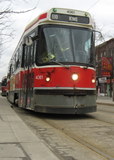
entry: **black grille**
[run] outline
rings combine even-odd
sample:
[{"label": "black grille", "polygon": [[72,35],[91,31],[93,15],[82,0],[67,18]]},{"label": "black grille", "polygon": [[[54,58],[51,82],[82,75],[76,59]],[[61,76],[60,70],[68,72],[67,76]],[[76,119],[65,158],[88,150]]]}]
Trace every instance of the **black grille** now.
[{"label": "black grille", "polygon": [[96,94],[96,91],[94,90],[60,90],[52,89],[54,90],[48,89],[36,89],[35,92],[35,94],[46,95],[57,95],[72,96],[76,96],[74,95],[79,96],[94,95]]}]

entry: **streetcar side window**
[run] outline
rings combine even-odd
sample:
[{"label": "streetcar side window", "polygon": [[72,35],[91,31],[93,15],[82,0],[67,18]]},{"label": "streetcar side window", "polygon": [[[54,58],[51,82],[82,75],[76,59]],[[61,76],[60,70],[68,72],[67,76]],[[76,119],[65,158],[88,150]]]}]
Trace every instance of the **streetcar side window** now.
[{"label": "streetcar side window", "polygon": [[20,52],[18,48],[15,58],[15,68],[16,70],[19,66],[19,60],[20,56],[19,58],[19,52]]},{"label": "streetcar side window", "polygon": [[34,65],[35,61],[36,49],[36,41],[33,41],[33,44],[31,45],[30,56],[31,54],[30,64],[31,66]]},{"label": "streetcar side window", "polygon": [[22,52],[21,65],[22,69],[24,66],[24,62],[25,50],[25,44],[23,44],[22,47]]},{"label": "streetcar side window", "polygon": [[35,63],[36,53],[37,41],[34,41],[33,46],[33,53],[32,60],[32,64],[34,64]]},{"label": "streetcar side window", "polygon": [[33,45],[32,45],[28,47],[28,66],[32,66],[32,62],[33,50]]},{"label": "streetcar side window", "polygon": [[15,70],[15,57],[13,57],[12,62],[11,74],[13,74]]},{"label": "streetcar side window", "polygon": [[29,65],[32,66],[34,64],[35,60],[36,46],[36,41],[34,41],[32,45],[31,45],[29,49],[30,49],[29,52],[30,56],[29,59],[30,57],[29,61]]},{"label": "streetcar side window", "polygon": [[[28,36],[24,38],[25,43],[23,44],[22,49],[22,58],[21,67],[25,67],[23,68],[28,67],[34,65],[35,61],[36,49],[37,40],[33,38],[35,37],[36,39],[35,35],[37,34],[37,30],[36,30],[31,33],[32,34],[26,35]],[[29,44],[29,42],[27,45],[26,40],[27,38],[31,38],[32,39],[32,43]]]},{"label": "streetcar side window", "polygon": [[35,42],[30,46],[25,46],[24,51],[23,55],[24,54],[23,58],[24,57],[22,60],[22,66],[26,67],[31,66],[34,64],[35,58],[34,60],[36,50],[36,46]]},{"label": "streetcar side window", "polygon": [[28,46],[25,46],[25,47],[24,60],[24,67],[27,67],[28,65],[28,59],[27,55],[28,51]]}]

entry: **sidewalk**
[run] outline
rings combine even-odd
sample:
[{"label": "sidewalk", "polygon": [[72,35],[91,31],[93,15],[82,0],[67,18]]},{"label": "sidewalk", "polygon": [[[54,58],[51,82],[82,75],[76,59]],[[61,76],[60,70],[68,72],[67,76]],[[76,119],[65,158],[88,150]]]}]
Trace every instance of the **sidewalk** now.
[{"label": "sidewalk", "polygon": [[98,96],[97,99],[97,104],[109,105],[114,106],[114,100],[113,102],[112,97],[102,96]]},{"label": "sidewalk", "polygon": [[0,160],[59,160],[48,147],[48,146],[45,145],[43,141],[32,133],[32,132],[28,127],[19,117],[15,112],[10,106],[5,97],[1,97],[0,95]]}]

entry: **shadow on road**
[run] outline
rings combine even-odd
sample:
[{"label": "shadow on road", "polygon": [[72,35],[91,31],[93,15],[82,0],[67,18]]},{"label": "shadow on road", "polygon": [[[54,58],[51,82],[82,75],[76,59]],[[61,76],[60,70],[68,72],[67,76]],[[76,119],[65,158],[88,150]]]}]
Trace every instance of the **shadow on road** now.
[{"label": "shadow on road", "polygon": [[17,113],[22,114],[28,116],[37,117],[43,119],[47,119],[62,120],[72,120],[76,119],[74,120],[78,119],[76,120],[85,119],[91,119],[92,118],[93,120],[93,116],[89,114],[54,114],[44,113],[40,113],[29,110],[28,110],[21,108],[13,106],[13,108]]}]

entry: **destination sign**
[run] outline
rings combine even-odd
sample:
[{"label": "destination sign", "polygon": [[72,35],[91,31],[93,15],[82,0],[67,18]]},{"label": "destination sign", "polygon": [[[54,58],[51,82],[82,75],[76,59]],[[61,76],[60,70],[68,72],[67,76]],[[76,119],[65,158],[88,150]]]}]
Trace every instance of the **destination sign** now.
[{"label": "destination sign", "polygon": [[60,14],[56,13],[52,13],[51,15],[51,19],[54,20],[68,22],[80,23],[89,24],[89,17],[78,16],[72,15]]}]

